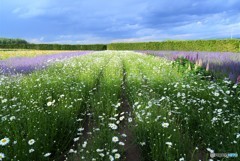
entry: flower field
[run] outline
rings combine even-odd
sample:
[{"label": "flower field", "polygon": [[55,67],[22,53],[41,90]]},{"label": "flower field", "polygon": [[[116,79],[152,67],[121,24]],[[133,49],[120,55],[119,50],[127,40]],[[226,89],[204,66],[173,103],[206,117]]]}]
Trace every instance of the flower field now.
[{"label": "flower field", "polygon": [[[172,60],[131,51],[98,51],[94,52],[71,52],[68,58],[55,54],[54,59],[50,54],[46,58],[26,60],[34,67],[29,70],[25,68],[18,69],[19,58],[5,59],[0,66],[1,71],[0,80],[0,160],[39,161],[61,161],[65,160],[72,161],[111,161],[115,160],[138,161],[202,161],[211,160],[210,153],[235,153],[240,154],[240,85],[227,79],[210,79],[208,73],[197,65],[182,59]],[[240,158],[230,158],[235,161]],[[45,62],[54,62],[46,65]],[[7,65],[10,59],[11,65]],[[29,66],[26,62],[23,66]],[[17,73],[28,73],[21,75]]]},{"label": "flower field", "polygon": [[238,78],[240,82],[240,55],[239,53],[221,52],[196,52],[176,51],[153,51],[145,50],[143,51],[137,51],[139,52],[147,54],[151,54],[169,59],[170,60],[174,60],[179,57],[181,57],[185,58],[194,63],[198,65],[213,73],[215,77],[219,78],[223,78],[226,77],[233,81],[233,82],[237,82]]},{"label": "flower field", "polygon": [[[16,57],[32,57],[40,55],[50,54],[59,53],[59,51],[49,50],[17,50],[11,49],[13,50],[0,50],[0,60],[9,59],[7,58]],[[60,51],[63,52],[65,51]]]},{"label": "flower field", "polygon": [[11,57],[7,59],[0,61],[0,73],[6,75],[6,74],[10,75],[17,74],[25,74],[30,73],[36,70],[44,69],[45,68],[52,63],[57,61],[61,61],[65,59],[82,55],[92,52],[90,51],[68,52],[64,51],[66,52],[49,51],[51,52],[43,51],[45,52],[39,51],[35,52],[25,51],[23,55],[21,55],[21,50],[19,56],[17,57],[12,57],[10,56],[14,56],[5,51],[6,52],[2,52],[2,55],[5,55]]}]

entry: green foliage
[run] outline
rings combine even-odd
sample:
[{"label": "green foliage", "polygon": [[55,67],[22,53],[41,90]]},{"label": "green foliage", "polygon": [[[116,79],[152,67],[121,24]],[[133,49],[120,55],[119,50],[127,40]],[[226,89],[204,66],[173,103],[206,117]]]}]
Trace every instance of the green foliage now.
[{"label": "green foliage", "polygon": [[205,70],[205,68],[197,66],[192,62],[185,58],[181,57],[177,58],[173,63],[173,66],[178,68],[178,72],[187,73],[185,72],[191,73],[195,75],[196,75],[200,76],[198,77],[204,80],[208,80],[210,81],[214,79],[213,75],[215,75],[212,72],[208,71]]},{"label": "green foliage", "polygon": [[99,44],[83,45],[77,45],[59,44],[8,44],[1,44],[0,42],[0,49],[28,49],[45,50],[106,50],[107,46],[103,44]]},{"label": "green foliage", "polygon": [[182,58],[177,59],[176,62],[170,62],[164,59],[147,55],[139,55],[134,58],[131,54],[125,61],[125,65],[127,74],[127,82],[128,96],[130,104],[133,108],[133,114],[136,126],[134,128],[137,144],[141,147],[143,160],[149,161],[158,160],[166,161],[179,160],[206,160],[210,159],[209,154],[212,150],[217,153],[229,151],[239,152],[238,140],[237,140],[239,132],[238,124],[239,120],[239,101],[234,91],[238,91],[237,85],[231,84],[229,80],[205,81],[209,79],[209,74],[199,67],[196,68],[192,62]]},{"label": "green foliage", "polygon": [[[211,159],[209,155],[212,150],[217,153],[228,152],[240,153],[240,129],[239,125],[240,111],[240,86],[227,80],[207,81],[202,77],[208,77],[200,67],[196,68],[194,64],[185,59],[180,58],[173,62],[165,59],[133,52],[122,52],[108,51],[106,52],[98,52],[77,58],[70,59],[56,63],[45,70],[23,76],[9,77],[2,76],[0,80],[0,115],[1,119],[0,144],[0,152],[5,155],[5,160],[38,160],[42,161],[61,160],[63,155],[67,155],[68,160],[124,160],[125,150],[130,149],[132,145],[139,146],[142,161],[205,160]],[[131,140],[131,145],[127,145],[127,139]],[[133,131],[133,138],[128,132]],[[230,160],[238,160],[237,157]]]},{"label": "green foliage", "polygon": [[14,39],[4,38],[0,38],[0,45],[14,44],[12,45],[16,44],[14,45],[19,44],[27,44],[29,43],[25,40],[21,39]]},{"label": "green foliage", "polygon": [[[0,95],[0,109],[1,117],[5,116],[6,120],[0,124],[2,128],[0,135],[0,138],[8,137],[10,140],[9,146],[14,145],[8,148],[0,146],[0,151],[5,154],[7,160],[11,160],[15,155],[16,160],[49,160],[48,157],[44,157],[44,154],[51,153],[51,157],[59,156],[68,149],[71,142],[76,136],[77,130],[83,123],[76,120],[82,119],[84,122],[86,109],[86,103],[91,97],[90,92],[94,87],[102,67],[109,58],[109,57],[97,55],[89,55],[67,61],[63,64],[59,63],[52,66],[46,70],[33,73],[18,80],[17,78],[14,80],[8,77],[3,83],[1,78]],[[35,139],[35,143],[31,145],[27,142],[31,139]],[[29,149],[34,149],[33,153],[29,153]],[[9,122],[8,116],[13,116]],[[14,140],[18,143],[13,144]],[[4,97],[5,101],[1,101]]]},{"label": "green foliage", "polygon": [[154,42],[150,42],[130,43],[112,43],[108,45],[107,44],[107,49],[110,50],[166,50],[195,51],[209,51],[228,52],[240,52],[240,40],[234,39],[227,39],[225,40],[204,40],[184,41],[174,41]]}]

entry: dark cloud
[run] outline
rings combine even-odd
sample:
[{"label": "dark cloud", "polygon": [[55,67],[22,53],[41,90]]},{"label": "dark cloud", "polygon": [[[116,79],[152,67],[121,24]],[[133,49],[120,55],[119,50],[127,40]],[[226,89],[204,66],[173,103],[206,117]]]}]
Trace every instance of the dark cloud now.
[{"label": "dark cloud", "polygon": [[187,0],[183,1],[176,0],[172,0],[170,4],[170,2],[162,1],[156,1],[156,3],[149,4],[149,8],[150,12],[146,15],[143,17],[145,18],[143,22],[144,25],[148,27],[171,27],[180,26],[199,21],[201,21],[207,18],[211,17],[215,15],[221,15],[225,17],[230,17],[236,14],[240,13],[240,1],[234,0],[225,1],[227,0],[204,0],[197,2],[193,0]]},{"label": "dark cloud", "polygon": [[138,0],[100,0],[83,0],[79,1],[69,0],[43,0],[39,1],[21,0],[23,1],[14,0],[10,1],[6,0],[1,0],[0,5],[0,37],[21,37],[32,41],[77,43],[82,42],[89,43],[119,41],[148,41],[170,39],[188,39],[228,37],[231,31],[235,36],[240,35],[240,1],[236,0],[203,0],[199,1],[193,0]]}]

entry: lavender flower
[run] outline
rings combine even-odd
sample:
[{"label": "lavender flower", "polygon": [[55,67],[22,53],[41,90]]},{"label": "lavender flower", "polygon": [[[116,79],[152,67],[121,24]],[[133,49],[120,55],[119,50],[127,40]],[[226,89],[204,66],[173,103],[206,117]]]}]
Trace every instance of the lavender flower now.
[{"label": "lavender flower", "polygon": [[198,66],[200,66],[206,69],[207,70],[211,71],[216,74],[215,76],[221,76],[229,77],[234,83],[237,79],[237,78],[240,74],[240,53],[220,52],[197,52],[177,51],[152,51],[147,50],[143,51],[136,51],[138,52],[146,54],[150,54],[166,58],[170,60],[175,60],[180,57],[181,57],[185,58],[194,63]]},{"label": "lavender flower", "polygon": [[30,73],[36,70],[44,69],[45,68],[50,64],[57,61],[73,57],[78,56],[79,56],[90,53],[92,51],[81,51],[79,52],[67,52],[56,54],[46,55],[42,55],[34,57],[17,57],[4,60],[0,61],[0,74],[7,74],[12,75],[20,73],[25,74]]},{"label": "lavender flower", "polygon": [[240,74],[237,78],[237,84],[240,84]]}]

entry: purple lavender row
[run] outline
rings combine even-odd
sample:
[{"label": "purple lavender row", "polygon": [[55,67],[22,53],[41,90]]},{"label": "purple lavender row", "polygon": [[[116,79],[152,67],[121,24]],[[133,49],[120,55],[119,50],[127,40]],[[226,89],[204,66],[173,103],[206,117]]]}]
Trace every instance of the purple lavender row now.
[{"label": "purple lavender row", "polygon": [[151,54],[169,59],[170,60],[174,60],[179,57],[183,57],[198,65],[203,67],[215,73],[215,75],[228,77],[230,79],[234,82],[240,82],[240,53],[220,52],[196,52],[176,51],[149,51],[145,50],[147,51],[136,51],[138,52],[146,54]]},{"label": "purple lavender row", "polygon": [[36,70],[44,69],[45,68],[50,64],[56,61],[65,59],[78,56],[84,55],[93,52],[91,51],[80,51],[78,52],[65,52],[57,54],[46,55],[42,55],[34,57],[19,57],[11,58],[4,60],[0,61],[0,74],[8,75],[21,74],[25,74],[30,73]]}]

